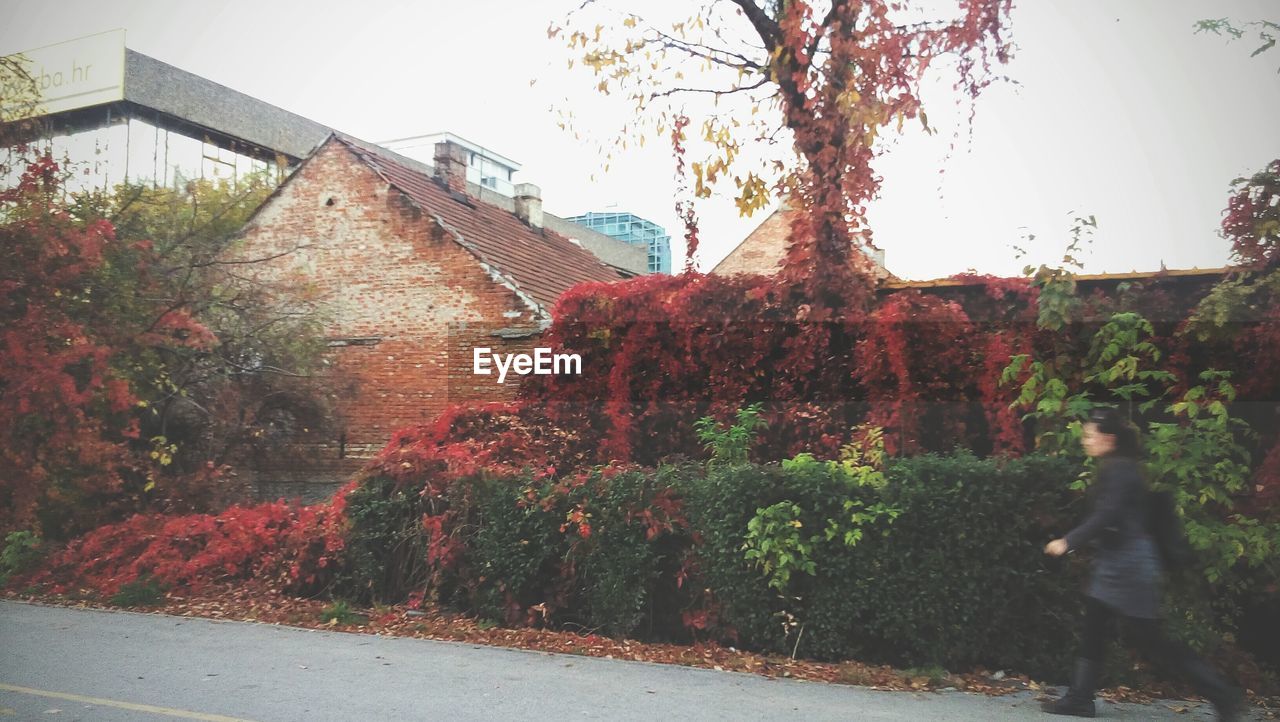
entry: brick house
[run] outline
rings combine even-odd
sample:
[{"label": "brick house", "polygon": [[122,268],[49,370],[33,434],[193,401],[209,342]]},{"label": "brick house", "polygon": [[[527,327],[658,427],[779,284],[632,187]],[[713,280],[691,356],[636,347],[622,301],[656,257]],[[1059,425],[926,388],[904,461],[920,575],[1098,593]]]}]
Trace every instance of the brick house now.
[{"label": "brick house", "polygon": [[[772,212],[768,217],[713,268],[710,273],[716,275],[729,275],[747,273],[770,275],[777,273],[785,256],[793,211],[784,204]],[[881,278],[892,278],[891,274],[885,269],[883,250],[874,249],[872,257]]]},{"label": "brick house", "polygon": [[340,483],[387,443],[396,429],[429,422],[450,403],[512,399],[520,381],[509,374],[505,384],[473,373],[473,348],[488,347],[495,353],[527,352],[535,346],[558,296],[581,281],[617,281],[623,274],[575,243],[543,227],[540,193],[531,183],[518,185],[512,211],[467,194],[465,150],[451,142],[437,144],[434,168],[336,133],[323,142],[262,205],[238,235],[233,253],[242,258],[278,258],[245,266],[260,280],[290,287],[306,286],[325,317],[333,384],[346,392],[338,403],[334,436],[315,443],[307,468],[257,468],[253,474],[260,493],[293,495],[304,489],[278,486],[300,482]]}]

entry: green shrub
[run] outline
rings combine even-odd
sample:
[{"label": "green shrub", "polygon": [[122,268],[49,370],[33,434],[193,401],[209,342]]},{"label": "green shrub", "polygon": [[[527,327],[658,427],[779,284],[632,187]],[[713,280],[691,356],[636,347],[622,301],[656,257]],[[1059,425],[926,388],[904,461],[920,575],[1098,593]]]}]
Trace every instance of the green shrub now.
[{"label": "green shrub", "polygon": [[3,550],[0,550],[0,587],[6,585],[10,578],[18,575],[32,568],[44,556],[44,550],[41,539],[32,531],[14,531],[6,535]]},{"label": "green shrub", "polygon": [[902,510],[888,536],[873,536],[842,559],[834,560],[814,592],[810,655],[829,657],[853,652],[840,640],[857,640],[858,654],[869,659],[903,665],[966,669],[978,664],[1048,674],[1063,669],[1075,652],[1075,631],[1078,626],[1080,569],[1043,556],[1043,543],[1069,529],[1071,517],[1061,515],[1071,504],[1064,490],[1076,470],[1063,462],[1038,456],[1014,460],[980,459],[962,452],[947,456],[928,455],[897,460],[889,465],[885,499]]},{"label": "green shrub", "polygon": [[581,601],[583,625],[618,636],[636,633],[646,621],[646,635],[668,635],[680,628],[679,611],[686,603],[675,581],[682,555],[689,545],[678,500],[672,493],[676,479],[688,470],[667,466],[657,470],[629,471],[608,475],[602,472],[593,475],[584,502],[592,523],[590,536],[576,540],[571,559],[577,564],[577,587]]},{"label": "green shrub", "polygon": [[350,525],[345,546],[343,570],[336,578],[333,590],[336,595],[367,603],[378,601],[397,603],[404,600],[412,590],[421,588],[426,576],[425,545],[421,523],[422,505],[416,490],[402,488],[386,478],[375,477],[366,480],[348,495],[346,512]]},{"label": "green shrub", "polygon": [[471,608],[479,615],[513,623],[525,621],[526,611],[540,604],[547,605],[565,593],[555,588],[567,553],[568,541],[559,530],[566,518],[550,484],[536,484],[530,477],[490,478],[482,476],[468,481],[472,504],[474,531],[467,540],[467,562]]},{"label": "green shrub", "polygon": [[[1076,471],[1065,462],[1038,457],[1004,461],[958,453],[951,456],[921,456],[890,462],[884,487],[850,485],[840,473],[821,463],[768,466],[741,465],[714,470],[688,483],[687,513],[702,542],[696,553],[707,584],[720,604],[721,618],[743,645],[825,659],[855,658],[899,664],[963,669],[979,664],[1058,672],[1074,653],[1074,636],[1078,621],[1080,570],[1043,557],[1043,543],[1068,527],[1062,511],[1071,505],[1064,488]],[[744,552],[753,551],[751,525],[767,509],[784,509],[805,547],[805,558],[779,590],[776,577],[756,568]],[[847,513],[850,501],[859,509],[891,509],[896,513],[862,517],[856,545],[811,535]]]},{"label": "green shrub", "polygon": [[680,536],[684,521],[676,515],[680,504],[673,494],[675,469],[621,471],[605,468],[570,479],[496,478],[480,477],[466,481],[469,533],[465,538],[465,555],[461,573],[470,578],[458,583],[467,590],[472,611],[483,616],[518,622],[558,622],[621,636],[634,633],[645,622],[649,633],[678,628],[679,594],[675,578],[688,539]]},{"label": "green shrub", "polygon": [[337,600],[323,609],[321,613],[321,620],[327,623],[331,622],[344,625],[363,624],[369,621],[367,616],[354,612],[349,603],[344,600]]},{"label": "green shrub", "polygon": [[114,594],[108,599],[111,604],[122,607],[145,607],[158,606],[163,603],[165,596],[165,589],[156,581],[146,576],[125,584]]},{"label": "green shrub", "polygon": [[724,627],[721,631],[741,646],[773,652],[783,652],[788,634],[779,616],[783,602],[758,570],[746,560],[743,550],[749,523],[760,509],[786,500],[787,495],[780,468],[748,464],[723,465],[681,480],[681,489],[690,526],[700,541],[694,553],[699,573],[698,585],[711,590],[717,617]]}]

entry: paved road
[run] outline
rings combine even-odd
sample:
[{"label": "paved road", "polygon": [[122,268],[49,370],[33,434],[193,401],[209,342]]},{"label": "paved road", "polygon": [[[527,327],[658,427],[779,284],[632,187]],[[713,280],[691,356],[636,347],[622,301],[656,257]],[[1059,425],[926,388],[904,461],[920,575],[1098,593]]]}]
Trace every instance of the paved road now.
[{"label": "paved road", "polygon": [[[747,674],[410,639],[305,630],[267,625],[130,613],[77,610],[0,601],[0,722],[13,719],[41,721],[197,719],[212,722],[306,720],[638,719],[775,720],[1045,720],[1030,694],[994,699],[960,692],[914,694],[764,678]],[[1105,719],[1211,719],[1207,705],[1179,715],[1165,705],[1102,705]]]}]

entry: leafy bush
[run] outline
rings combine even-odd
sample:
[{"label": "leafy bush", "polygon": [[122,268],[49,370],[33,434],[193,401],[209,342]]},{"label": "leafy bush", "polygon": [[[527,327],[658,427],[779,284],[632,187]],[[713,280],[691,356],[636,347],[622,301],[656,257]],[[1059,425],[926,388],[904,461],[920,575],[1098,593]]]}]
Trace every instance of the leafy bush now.
[{"label": "leafy bush", "polygon": [[[690,480],[686,511],[702,542],[695,552],[705,580],[720,602],[719,619],[743,645],[826,659],[858,658],[894,663],[966,668],[976,664],[1058,671],[1077,625],[1078,597],[1072,586],[1077,571],[1059,569],[1040,552],[1044,542],[1067,527],[1060,510],[1069,507],[1064,487],[1075,471],[1067,462],[1039,457],[1011,460],[981,460],[964,452],[949,456],[928,455],[889,462],[884,487],[852,486],[830,465],[814,462],[773,466],[740,466],[709,472],[704,478]],[[787,578],[749,563],[761,555],[758,530],[771,508],[784,517],[783,551],[804,552]],[[847,545],[842,535],[815,534],[847,515],[851,501],[860,509],[878,509],[879,514],[859,516],[857,543]]]},{"label": "leafy bush", "polygon": [[324,608],[321,613],[321,621],[328,623],[333,623],[345,625],[364,624],[370,620],[366,615],[355,613],[348,602],[344,600],[338,600]]},{"label": "leafy bush", "polygon": [[469,487],[473,497],[475,533],[467,538],[463,565],[474,578],[468,586],[470,603],[479,614],[518,623],[558,622],[620,635],[633,634],[647,618],[650,631],[679,628],[678,569],[689,540],[681,535],[685,525],[672,485],[673,468],[648,471],[607,468],[561,480],[535,480],[528,476],[503,479],[476,479]]},{"label": "leafy bush", "polygon": [[346,513],[348,524],[344,555],[344,569],[335,582],[335,593],[362,602],[381,600],[400,600],[426,583],[426,546],[421,523],[422,511],[419,495],[400,486],[383,477],[377,477],[355,488],[346,498]]},{"label": "leafy bush", "polygon": [[547,604],[562,596],[554,588],[567,552],[568,541],[560,528],[566,516],[558,507],[555,489],[548,485],[534,485],[528,476],[491,479],[482,477],[473,481],[475,531],[466,544],[466,565],[472,577],[468,585],[474,610],[483,616],[515,623],[536,621],[529,613],[534,608],[547,611]]},{"label": "leafy bush", "polygon": [[[430,593],[478,615],[516,625],[549,625],[666,639],[709,636],[747,648],[821,659],[858,659],[906,666],[966,669],[979,665],[1063,677],[1076,648],[1086,563],[1045,557],[1041,547],[1079,522],[1088,509],[1072,483],[1083,474],[1079,459],[1062,456],[981,459],[966,451],[886,460],[877,429],[861,429],[862,443],[845,446],[840,459],[825,461],[806,454],[772,465],[723,460],[646,469],[612,466],[560,477],[548,473],[486,474],[453,478],[437,496],[417,497],[373,478],[353,497],[367,509],[353,514],[352,544],[378,549],[379,529],[391,530],[383,549],[410,535],[409,548],[428,548],[425,573],[413,578]],[[1170,598],[1171,631],[1200,647],[1220,634],[1221,611],[1183,590]],[[373,564],[375,580],[386,580],[387,567]],[[376,518],[395,522],[382,526],[357,521]]]},{"label": "leafy bush", "polygon": [[1077,569],[1065,569],[1042,555],[1043,542],[1067,530],[1073,520],[1060,514],[1071,506],[1064,487],[1075,471],[1068,463],[1037,456],[1014,460],[979,459],[961,451],[951,456],[929,455],[898,460],[889,465],[884,499],[902,510],[887,536],[873,535],[842,559],[836,559],[815,593],[811,653],[820,656],[849,655],[845,640],[857,640],[860,655],[885,662],[963,669],[979,664],[1043,673],[1058,670],[1074,648],[1073,638],[1078,622]]},{"label": "leafy bush", "polygon": [[[1251,488],[1250,447],[1259,435],[1246,422],[1232,413],[1238,393],[1228,372],[1211,369],[1197,373],[1194,383],[1166,370],[1153,370],[1162,355],[1154,341],[1155,327],[1138,313],[1114,313],[1093,336],[1089,352],[1072,371],[1058,362],[1030,361],[1024,354],[1014,358],[1001,379],[1008,383],[1025,368],[1028,372],[1015,405],[1030,410],[1027,416],[1045,428],[1038,445],[1080,459],[1079,440],[1082,418],[1104,398],[1118,399],[1144,430],[1145,472],[1153,487],[1171,492],[1191,544],[1199,558],[1193,568],[1179,574],[1169,601],[1176,631],[1196,646],[1208,645],[1223,632],[1235,632],[1247,605],[1273,598],[1280,572],[1276,551],[1280,549],[1280,521],[1269,519],[1265,504],[1254,503],[1254,515],[1237,507],[1249,491],[1266,491],[1262,482]],[[1092,473],[1083,474],[1074,487],[1083,490],[1091,482]]]},{"label": "leafy bush", "polygon": [[165,595],[165,590],[156,580],[149,578],[138,578],[121,586],[114,594],[109,597],[109,602],[114,605],[124,607],[135,607],[158,606],[163,602]]},{"label": "leafy bush", "polygon": [[31,531],[15,531],[6,535],[3,549],[0,553],[0,587],[4,586],[10,578],[26,571],[42,558],[44,551],[40,538]]},{"label": "leafy bush", "polygon": [[276,185],[266,173],[242,178],[237,183],[196,181],[179,190],[132,184],[80,194],[67,194],[64,182],[71,172],[45,155],[24,161],[20,152],[14,160],[27,166],[18,183],[0,190],[0,352],[0,527],[0,534],[29,527],[47,539],[61,541],[140,512],[184,513],[217,511],[245,497],[247,490],[227,468],[255,457],[283,463],[291,443],[323,433],[330,396],[313,374],[321,370],[321,319],[300,303],[284,309],[273,300],[281,286],[267,287],[218,261],[228,239]]}]

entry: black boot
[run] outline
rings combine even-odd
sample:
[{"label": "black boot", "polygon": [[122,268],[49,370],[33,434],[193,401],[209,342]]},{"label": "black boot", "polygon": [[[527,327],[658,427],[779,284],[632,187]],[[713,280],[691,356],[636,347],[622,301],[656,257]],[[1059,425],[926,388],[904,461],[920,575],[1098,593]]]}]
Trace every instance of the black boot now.
[{"label": "black boot", "polygon": [[1083,658],[1077,659],[1072,683],[1066,695],[1056,700],[1043,702],[1042,710],[1051,714],[1085,717],[1095,717],[1094,693],[1098,681],[1099,671],[1099,663]]},{"label": "black boot", "polygon": [[1196,656],[1188,655],[1181,660],[1182,671],[1200,694],[1207,698],[1213,704],[1219,720],[1232,721],[1241,719],[1245,709],[1245,698],[1243,692],[1230,684],[1210,666]]}]

